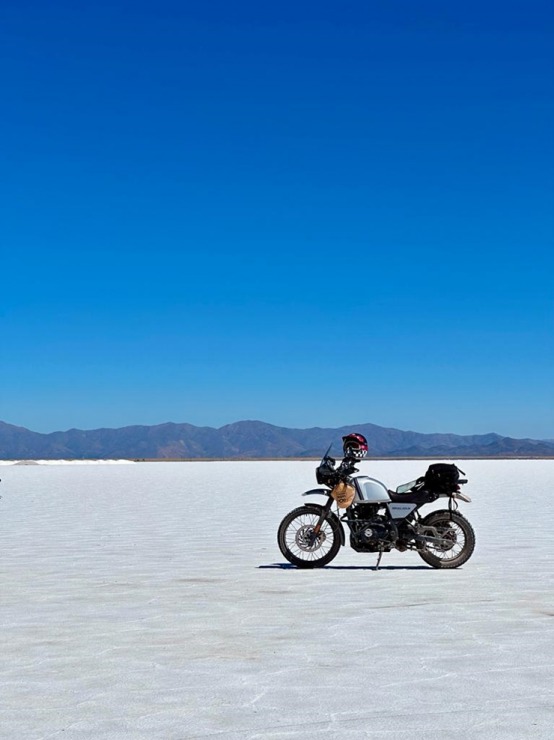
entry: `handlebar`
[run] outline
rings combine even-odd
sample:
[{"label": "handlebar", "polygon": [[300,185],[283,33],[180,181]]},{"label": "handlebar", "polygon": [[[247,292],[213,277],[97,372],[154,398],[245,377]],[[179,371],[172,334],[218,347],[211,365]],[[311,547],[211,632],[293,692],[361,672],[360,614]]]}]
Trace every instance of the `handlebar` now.
[{"label": "handlebar", "polygon": [[316,476],[318,483],[327,485],[333,487],[338,483],[345,480],[354,473],[359,471],[354,464],[355,460],[348,458],[344,459],[336,469],[335,466],[336,463],[334,459],[326,456],[322,461],[316,472]]}]

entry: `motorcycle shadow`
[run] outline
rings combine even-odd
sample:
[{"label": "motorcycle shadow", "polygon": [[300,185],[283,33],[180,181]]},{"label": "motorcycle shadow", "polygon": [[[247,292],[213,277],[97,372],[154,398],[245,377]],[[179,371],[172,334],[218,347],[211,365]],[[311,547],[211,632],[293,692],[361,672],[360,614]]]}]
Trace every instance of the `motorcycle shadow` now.
[{"label": "motorcycle shadow", "polygon": [[[401,570],[435,570],[430,566],[423,565],[409,566],[385,565],[380,565],[378,570],[390,570],[394,571]],[[328,565],[316,570],[367,570],[376,571],[376,565],[368,566],[352,566]],[[274,563],[272,564],[259,565],[257,569],[270,569],[293,570],[305,570],[289,563]]]}]

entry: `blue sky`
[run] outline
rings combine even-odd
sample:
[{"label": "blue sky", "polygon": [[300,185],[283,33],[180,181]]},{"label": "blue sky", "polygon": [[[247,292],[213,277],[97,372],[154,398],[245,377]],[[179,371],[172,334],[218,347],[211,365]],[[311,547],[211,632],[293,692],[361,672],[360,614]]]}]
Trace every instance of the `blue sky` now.
[{"label": "blue sky", "polygon": [[0,193],[3,280],[0,296],[0,419],[40,431],[174,421],[216,426],[252,417],[285,426],[333,426],[363,422],[416,430],[554,438],[553,243],[553,9],[549,2],[257,2],[37,2],[4,0],[0,30],[3,77],[0,128],[3,166]]}]

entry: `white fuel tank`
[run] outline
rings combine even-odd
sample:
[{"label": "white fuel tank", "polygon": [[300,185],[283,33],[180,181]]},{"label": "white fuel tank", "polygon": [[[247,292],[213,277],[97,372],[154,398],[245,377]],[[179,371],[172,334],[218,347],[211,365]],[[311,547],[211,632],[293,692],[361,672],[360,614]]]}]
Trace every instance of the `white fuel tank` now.
[{"label": "white fuel tank", "polygon": [[356,496],[355,501],[373,503],[387,503],[391,501],[386,486],[381,482],[375,479],[365,476],[356,476],[354,480],[356,488]]}]

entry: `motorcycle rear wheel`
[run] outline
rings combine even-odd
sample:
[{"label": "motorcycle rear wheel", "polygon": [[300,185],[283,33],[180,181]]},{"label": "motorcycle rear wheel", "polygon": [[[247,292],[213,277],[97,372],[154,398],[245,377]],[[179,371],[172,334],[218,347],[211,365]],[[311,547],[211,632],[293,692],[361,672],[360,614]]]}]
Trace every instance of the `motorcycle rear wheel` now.
[{"label": "motorcycle rear wheel", "polygon": [[[475,533],[469,521],[463,516],[457,512],[450,512],[445,510],[432,513],[423,520],[420,530],[424,534],[435,537],[435,528],[440,536],[444,538],[444,544],[432,543],[427,543],[418,550],[420,557],[432,567],[440,569],[452,569],[462,566],[471,556],[475,546]],[[426,526],[434,528],[426,531]]]},{"label": "motorcycle rear wheel", "polygon": [[340,548],[341,542],[339,531],[340,524],[332,518],[324,520],[319,535],[314,535],[313,530],[320,517],[320,510],[307,506],[303,506],[292,511],[285,516],[278,529],[278,544],[282,554],[290,563],[300,568],[310,568],[323,567],[333,560]]}]

